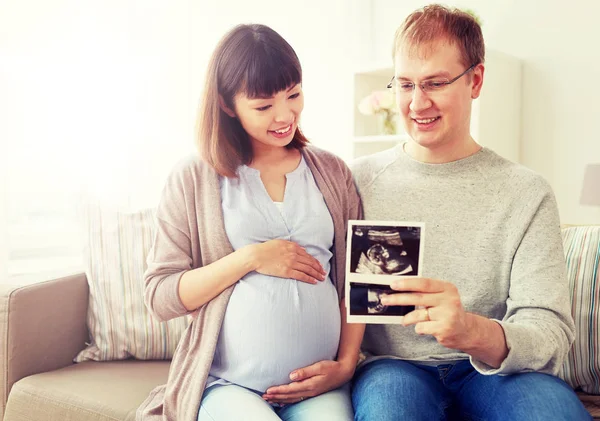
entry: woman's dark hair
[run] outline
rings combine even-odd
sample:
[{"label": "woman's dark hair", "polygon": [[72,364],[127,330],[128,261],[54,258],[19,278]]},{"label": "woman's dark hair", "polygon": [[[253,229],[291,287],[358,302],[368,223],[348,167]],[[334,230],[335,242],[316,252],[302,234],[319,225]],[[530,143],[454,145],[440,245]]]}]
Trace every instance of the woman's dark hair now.
[{"label": "woman's dark hair", "polygon": [[[223,176],[235,177],[237,167],[251,162],[253,158],[253,149],[248,135],[237,118],[231,117],[223,111],[220,105],[220,97],[229,109],[234,110],[234,96],[242,91],[248,98],[269,97],[302,82],[302,69],[298,58],[292,47],[275,31],[265,25],[254,24],[250,25],[238,25],[227,33],[220,41],[213,53],[207,69],[206,80],[198,118],[197,142],[201,157]],[[301,149],[309,142],[297,127],[292,141],[285,147]]]}]

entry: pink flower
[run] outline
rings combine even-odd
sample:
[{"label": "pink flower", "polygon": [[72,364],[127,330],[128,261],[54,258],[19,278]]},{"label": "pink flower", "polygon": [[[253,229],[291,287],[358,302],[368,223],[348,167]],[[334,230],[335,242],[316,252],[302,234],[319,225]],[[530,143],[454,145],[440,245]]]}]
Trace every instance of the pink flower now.
[{"label": "pink flower", "polygon": [[393,95],[390,91],[386,90],[380,91],[375,91],[370,94],[361,100],[358,106],[360,112],[365,115],[371,115],[382,112],[386,112],[394,110],[395,106],[395,99]]}]

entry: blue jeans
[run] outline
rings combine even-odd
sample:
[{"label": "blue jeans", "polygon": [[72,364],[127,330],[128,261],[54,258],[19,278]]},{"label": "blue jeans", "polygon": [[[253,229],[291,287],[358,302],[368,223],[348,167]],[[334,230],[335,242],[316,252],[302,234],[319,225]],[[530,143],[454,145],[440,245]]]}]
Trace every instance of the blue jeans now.
[{"label": "blue jeans", "polygon": [[337,389],[294,404],[289,404],[282,407],[273,407],[262,399],[261,393],[235,385],[223,385],[217,384],[206,389],[203,395],[197,421],[332,421],[353,421],[353,414],[348,383]]},{"label": "blue jeans", "polygon": [[356,421],[473,420],[499,421],[514,420],[522,421],[539,420],[567,421],[592,419],[570,386],[558,378],[550,375],[538,373],[524,373],[505,376],[479,374],[467,360],[454,364],[442,364],[437,366],[426,366],[395,359],[382,359],[367,364],[359,369],[355,375],[352,390],[352,399]]}]

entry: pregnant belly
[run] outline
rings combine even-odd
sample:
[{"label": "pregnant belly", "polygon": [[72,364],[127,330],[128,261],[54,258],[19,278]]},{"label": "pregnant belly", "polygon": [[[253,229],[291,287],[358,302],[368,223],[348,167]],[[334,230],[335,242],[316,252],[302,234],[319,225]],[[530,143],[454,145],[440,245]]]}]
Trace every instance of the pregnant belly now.
[{"label": "pregnant belly", "polygon": [[211,375],[245,387],[263,392],[270,386],[290,383],[289,374],[294,370],[322,360],[330,360],[335,358],[339,344],[340,330],[340,318],[339,305],[335,288],[329,279],[314,285],[291,280],[250,274],[236,285],[228,305],[217,345],[216,353],[211,369]]}]

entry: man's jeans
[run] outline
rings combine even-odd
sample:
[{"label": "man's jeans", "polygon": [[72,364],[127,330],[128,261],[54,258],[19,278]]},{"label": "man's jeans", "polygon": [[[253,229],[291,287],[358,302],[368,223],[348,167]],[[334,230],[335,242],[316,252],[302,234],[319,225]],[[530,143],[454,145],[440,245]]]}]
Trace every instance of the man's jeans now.
[{"label": "man's jeans", "polygon": [[467,360],[452,364],[442,364],[437,366],[427,366],[394,359],[381,359],[365,365],[355,373],[352,394],[352,401],[355,412],[355,421],[454,420],[515,420],[519,421],[540,420],[567,421],[592,419],[570,386],[558,378],[550,375],[538,373],[524,373],[505,376],[495,375],[483,375],[477,372]]}]

